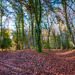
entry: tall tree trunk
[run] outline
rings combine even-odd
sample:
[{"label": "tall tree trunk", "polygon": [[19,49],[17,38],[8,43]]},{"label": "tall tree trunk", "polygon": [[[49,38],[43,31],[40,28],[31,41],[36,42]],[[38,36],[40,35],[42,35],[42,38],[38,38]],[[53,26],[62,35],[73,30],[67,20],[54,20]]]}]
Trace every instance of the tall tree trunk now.
[{"label": "tall tree trunk", "polygon": [[30,33],[30,24],[29,27],[29,36],[28,41],[29,39],[29,44],[28,44],[30,51],[31,49],[31,44]]},{"label": "tall tree trunk", "polygon": [[48,16],[47,14],[47,20],[49,28],[48,31],[47,41],[47,45],[49,46],[46,47],[50,48],[50,44],[49,41],[50,33],[52,24],[52,22],[50,27],[49,23]]},{"label": "tall tree trunk", "polygon": [[[39,0],[40,1],[36,0],[35,1],[35,16],[37,27],[36,25],[37,29],[36,27],[37,31],[36,29],[37,33],[37,51],[42,52],[41,39],[41,19],[42,11],[41,7],[42,9],[41,5],[41,1]],[[38,4],[39,6],[39,14],[38,11]]]},{"label": "tall tree trunk", "polygon": [[19,47],[18,42],[18,27],[17,30],[17,50],[19,49],[18,45]]},{"label": "tall tree trunk", "polygon": [[16,26],[17,36],[17,45],[16,50],[18,50],[18,27],[16,22]]},{"label": "tall tree trunk", "polygon": [[68,20],[67,13],[67,7],[66,0],[63,2],[63,7],[65,14],[65,18],[67,27],[71,36],[73,44],[75,45],[74,38],[70,25]]},{"label": "tall tree trunk", "polygon": [[63,49],[62,42],[63,44],[62,37],[61,25],[59,25],[60,37],[61,43],[61,47],[59,48]]},{"label": "tall tree trunk", "polygon": [[25,39],[24,28],[24,15],[22,7],[22,2],[21,5],[21,9],[22,21],[22,51],[24,49],[25,45]]},{"label": "tall tree trunk", "polygon": [[37,42],[38,47],[37,45],[37,51],[41,52],[42,51],[41,48],[42,50],[41,45],[41,30],[38,24],[37,25],[37,37],[38,35],[37,40],[38,44]]},{"label": "tall tree trunk", "polygon": [[34,49],[34,27],[33,20],[33,16],[31,12],[31,21],[32,33],[32,41],[33,39],[32,43]]},{"label": "tall tree trunk", "polygon": [[[75,43],[75,28],[74,28],[74,43]],[[75,45],[75,44],[74,44]]]},{"label": "tall tree trunk", "polygon": [[[0,39],[1,37],[1,42],[0,47],[1,49],[2,39],[2,8],[1,11],[1,35]],[[2,6],[2,0],[1,1],[1,8]],[[3,49],[2,50],[3,52]]]},{"label": "tall tree trunk", "polygon": [[37,28],[36,19],[35,22],[35,46],[37,49]]},{"label": "tall tree trunk", "polygon": [[50,31],[50,27],[49,27],[47,39],[47,44],[49,49],[50,47],[49,41]]},{"label": "tall tree trunk", "polygon": [[[2,8],[1,10],[1,38],[2,36]],[[1,8],[2,6],[2,0],[1,1]]]},{"label": "tall tree trunk", "polygon": [[21,39],[20,34],[20,16],[19,19],[18,23],[19,27],[19,51],[20,49],[20,37]]},{"label": "tall tree trunk", "polygon": [[54,47],[56,50],[56,40],[55,29],[53,31],[54,43]]}]

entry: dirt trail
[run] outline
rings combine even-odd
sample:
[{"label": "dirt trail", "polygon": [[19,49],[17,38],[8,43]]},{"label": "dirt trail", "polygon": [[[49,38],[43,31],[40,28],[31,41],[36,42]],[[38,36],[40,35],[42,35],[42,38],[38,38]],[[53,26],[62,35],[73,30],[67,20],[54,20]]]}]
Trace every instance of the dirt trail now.
[{"label": "dirt trail", "polygon": [[48,53],[48,55],[43,53],[36,52],[35,48],[34,50],[30,50],[26,49],[27,50],[10,51],[6,51],[0,52],[0,75],[75,75],[75,50],[70,51],[66,50],[56,50],[50,51],[52,50],[43,49],[44,52]]}]

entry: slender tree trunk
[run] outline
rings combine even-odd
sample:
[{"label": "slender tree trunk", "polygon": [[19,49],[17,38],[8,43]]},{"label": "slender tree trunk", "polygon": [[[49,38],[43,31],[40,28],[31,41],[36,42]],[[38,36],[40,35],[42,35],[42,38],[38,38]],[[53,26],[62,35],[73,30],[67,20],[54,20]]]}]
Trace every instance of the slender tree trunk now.
[{"label": "slender tree trunk", "polygon": [[52,22],[50,27],[49,25],[48,14],[47,16],[47,20],[49,28],[48,31],[47,42],[48,48],[50,48],[49,38],[50,36],[50,32],[52,24]]},{"label": "slender tree trunk", "polygon": [[47,41],[48,45],[47,43],[49,49],[50,47],[49,38],[50,34],[50,27],[49,27],[47,39],[48,39]]},{"label": "slender tree trunk", "polygon": [[22,19],[22,51],[24,49],[25,45],[25,39],[24,28],[24,15],[22,7],[22,3],[21,5],[21,9]]},{"label": "slender tree trunk", "polygon": [[62,42],[63,44],[62,37],[62,33],[60,29],[60,35],[61,43],[61,47],[59,48],[63,49]]},{"label": "slender tree trunk", "polygon": [[52,33],[53,34],[54,42],[54,47],[56,50],[56,43],[57,45],[56,40],[55,29],[54,29]]},{"label": "slender tree trunk", "polygon": [[74,38],[70,25],[68,20],[67,13],[67,6],[66,1],[64,1],[63,10],[64,8],[65,16],[66,24],[70,34],[72,39],[73,44],[75,45]]},{"label": "slender tree trunk", "polygon": [[30,33],[30,24],[29,27],[29,36],[28,41],[29,39],[29,44],[28,44],[30,51],[31,49],[31,44]]},{"label": "slender tree trunk", "polygon": [[36,23],[36,19],[35,22],[35,46],[37,49],[37,33],[36,35],[37,31],[37,29],[36,25],[37,27]]},{"label": "slender tree trunk", "polygon": [[[74,28],[74,43],[75,43],[75,28]],[[74,44],[75,45],[75,44]]]},{"label": "slender tree trunk", "polygon": [[[2,8],[1,10],[1,42],[0,47],[1,49],[2,39]],[[1,1],[1,8],[2,6],[2,0]],[[2,51],[3,51],[3,50],[2,49]]]},{"label": "slender tree trunk", "polygon": [[17,50],[19,49],[18,45],[19,47],[18,42],[18,27],[17,30]]},{"label": "slender tree trunk", "polygon": [[32,41],[33,39],[32,43],[34,49],[34,27],[33,20],[33,16],[31,12],[31,21],[32,33]]},{"label": "slender tree trunk", "polygon": [[16,22],[16,26],[17,36],[17,45],[16,50],[18,50],[18,27]]},{"label": "slender tree trunk", "polygon": [[23,36],[24,38],[23,33],[24,35],[23,30],[24,32],[23,27],[24,29],[23,22],[23,16],[22,7],[22,3],[21,5],[21,18],[22,30],[22,51],[24,48],[24,43]]},{"label": "slender tree trunk", "polygon": [[62,43],[63,43],[62,39],[62,35],[61,26],[59,25],[60,37],[61,43],[61,47],[59,48],[63,49]]},{"label": "slender tree trunk", "polygon": [[[1,10],[1,38],[2,36],[2,8]],[[2,0],[1,1],[1,8],[2,6]]]},{"label": "slender tree trunk", "polygon": [[19,29],[19,51],[20,49],[20,16],[19,19],[19,23],[18,21]]}]

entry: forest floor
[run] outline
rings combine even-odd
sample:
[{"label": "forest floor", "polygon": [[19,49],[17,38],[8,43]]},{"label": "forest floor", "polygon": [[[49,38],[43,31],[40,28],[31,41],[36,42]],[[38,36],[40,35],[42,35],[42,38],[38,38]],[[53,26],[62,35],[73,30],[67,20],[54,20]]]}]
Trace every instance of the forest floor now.
[{"label": "forest floor", "polygon": [[48,54],[36,52],[35,48],[34,50],[25,49],[27,50],[8,51],[0,51],[0,75],[75,75],[75,50],[70,51],[68,50],[53,50],[53,51],[51,50],[43,49],[44,52],[48,53]]}]

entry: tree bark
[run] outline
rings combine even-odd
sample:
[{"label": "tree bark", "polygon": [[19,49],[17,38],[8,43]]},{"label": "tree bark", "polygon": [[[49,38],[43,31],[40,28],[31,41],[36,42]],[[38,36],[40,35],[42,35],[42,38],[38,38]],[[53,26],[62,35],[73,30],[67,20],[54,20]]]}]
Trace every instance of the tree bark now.
[{"label": "tree bark", "polygon": [[33,20],[33,16],[31,12],[31,21],[32,33],[32,41],[33,39],[32,43],[34,49],[34,27]]},{"label": "tree bark", "polygon": [[22,51],[24,49],[25,45],[25,39],[24,28],[24,15],[22,7],[22,2],[21,5],[21,10],[22,22]]},{"label": "tree bark", "polygon": [[63,6],[63,7],[65,14],[65,18],[67,27],[71,36],[73,44],[75,45],[74,38],[70,25],[68,20],[67,13],[67,5],[65,0]]},{"label": "tree bark", "polygon": [[[36,27],[37,31],[36,29],[37,33],[37,51],[42,52],[41,39],[41,19],[42,11],[41,7],[42,9],[41,5],[41,1],[39,0],[40,1],[36,0],[35,1],[35,16],[37,27],[36,25],[37,29]],[[39,6],[39,14],[38,11],[38,4]],[[38,17],[38,15],[39,15],[39,16]]]},{"label": "tree bark", "polygon": [[20,49],[20,16],[19,18],[18,24],[19,26],[19,51]]},{"label": "tree bark", "polygon": [[[2,38],[2,9],[1,10],[1,38]],[[1,40],[0,48],[1,48],[2,40],[2,39]],[[2,0],[1,1],[1,8],[2,6]]]}]

